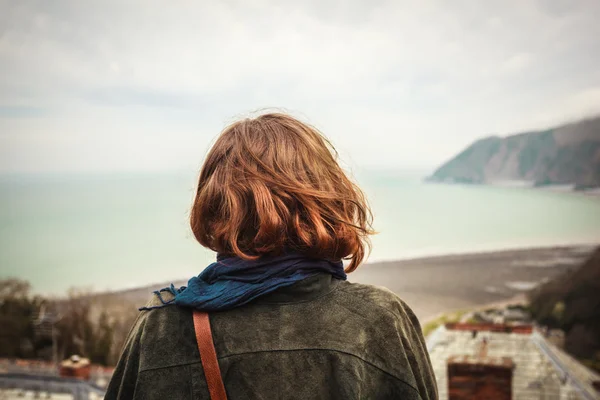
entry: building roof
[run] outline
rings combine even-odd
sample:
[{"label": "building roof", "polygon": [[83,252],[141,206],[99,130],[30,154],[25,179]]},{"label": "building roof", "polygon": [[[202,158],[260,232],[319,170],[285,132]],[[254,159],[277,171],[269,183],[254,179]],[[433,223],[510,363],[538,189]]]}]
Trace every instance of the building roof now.
[{"label": "building roof", "polygon": [[488,330],[468,329],[456,324],[441,326],[429,336],[427,344],[438,385],[440,400],[448,399],[448,364],[467,363],[485,365],[513,366],[512,391],[514,399],[549,399],[588,400],[600,398],[600,394],[593,388],[593,383],[600,381],[600,375],[590,370],[564,352],[548,342],[537,330],[518,329],[513,330],[498,326]]}]

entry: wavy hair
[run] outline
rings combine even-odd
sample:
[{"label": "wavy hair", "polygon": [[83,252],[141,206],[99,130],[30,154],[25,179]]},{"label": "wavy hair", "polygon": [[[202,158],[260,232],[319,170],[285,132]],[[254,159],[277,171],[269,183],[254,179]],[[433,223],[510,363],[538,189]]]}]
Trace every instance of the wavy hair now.
[{"label": "wavy hair", "polygon": [[330,142],[313,127],[283,113],[269,113],[250,119],[246,119],[233,123],[222,132],[209,152],[201,170],[197,191],[190,217],[191,228],[196,238],[202,245],[222,254],[235,255],[244,259],[254,259],[264,255],[275,255],[287,251],[297,251],[312,257],[333,260],[350,260],[345,272],[352,272],[359,266],[370,246],[369,235],[373,234],[372,215],[362,190],[349,179],[337,162],[338,154]]}]

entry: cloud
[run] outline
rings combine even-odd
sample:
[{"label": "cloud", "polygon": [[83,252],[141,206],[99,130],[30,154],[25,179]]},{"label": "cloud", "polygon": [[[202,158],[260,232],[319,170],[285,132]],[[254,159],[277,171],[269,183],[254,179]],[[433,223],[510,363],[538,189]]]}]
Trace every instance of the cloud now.
[{"label": "cloud", "polygon": [[535,59],[534,55],[530,53],[517,53],[512,56],[505,61],[502,65],[502,67],[506,72],[511,73],[517,73],[531,66]]},{"label": "cloud", "polygon": [[48,113],[48,111],[41,108],[34,107],[20,106],[0,106],[0,118],[33,118],[42,116]]},{"label": "cloud", "polygon": [[[450,3],[442,1],[317,2],[231,1],[215,2],[175,1],[168,3],[147,0],[86,2],[72,0],[0,2],[4,12],[0,18],[0,106],[0,145],[13,155],[0,161],[0,171],[184,168],[198,163],[210,141],[233,115],[262,107],[279,106],[300,113],[330,136],[345,156],[360,166],[399,167],[416,166],[433,167],[479,136],[537,128],[599,111],[596,92],[600,84],[600,55],[598,51],[600,28],[594,19],[600,10],[598,1],[510,1],[495,3],[462,0]],[[28,155],[65,154],[60,163],[46,156],[34,157]],[[94,147],[107,152],[103,157],[93,155]],[[144,142],[143,155],[135,150]],[[169,148],[176,157],[164,153]]]}]

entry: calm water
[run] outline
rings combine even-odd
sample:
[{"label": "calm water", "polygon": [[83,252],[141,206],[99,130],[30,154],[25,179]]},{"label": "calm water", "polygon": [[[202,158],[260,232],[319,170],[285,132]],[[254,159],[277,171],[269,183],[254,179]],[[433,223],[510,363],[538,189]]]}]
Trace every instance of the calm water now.
[{"label": "calm water", "polygon": [[[185,278],[197,273],[215,257],[195,242],[187,224],[188,209],[194,194],[195,176],[165,175],[120,175],[65,177],[0,177],[0,277],[15,276],[29,280],[36,291],[44,293],[61,293],[73,286],[99,289],[120,288]],[[570,243],[600,243],[600,199],[577,195],[528,189],[424,184],[416,177],[390,173],[363,173],[357,178],[371,201],[375,216],[375,228],[380,232],[373,240],[373,251],[369,260],[396,259],[430,254]]]}]

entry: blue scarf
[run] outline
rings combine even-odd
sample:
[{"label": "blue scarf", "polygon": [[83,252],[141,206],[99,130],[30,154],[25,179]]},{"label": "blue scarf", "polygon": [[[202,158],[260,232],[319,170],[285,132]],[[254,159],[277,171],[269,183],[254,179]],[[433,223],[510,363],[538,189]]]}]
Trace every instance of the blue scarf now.
[{"label": "blue scarf", "polygon": [[[312,259],[298,253],[292,253],[273,257],[262,257],[253,261],[244,260],[237,257],[226,257],[219,255],[216,262],[209,265],[199,276],[191,278],[188,282],[188,286],[176,289],[173,285],[155,292],[163,305],[148,307],[143,307],[139,310],[147,310],[173,304],[209,312],[231,309],[248,303],[257,298],[320,273],[327,273],[332,275],[335,279],[346,280],[346,274],[341,261],[335,262],[319,259]],[[163,300],[161,293],[166,291],[172,293],[175,297],[167,302]]]}]

